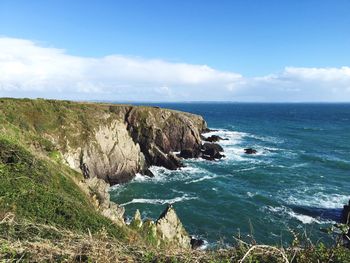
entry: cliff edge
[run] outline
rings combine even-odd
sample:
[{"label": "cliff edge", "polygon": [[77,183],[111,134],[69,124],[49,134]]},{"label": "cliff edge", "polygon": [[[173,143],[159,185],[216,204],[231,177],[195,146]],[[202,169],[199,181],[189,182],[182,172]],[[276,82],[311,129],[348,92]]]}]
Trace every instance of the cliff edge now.
[{"label": "cliff edge", "polygon": [[[180,160],[173,153],[187,148],[200,149],[201,145],[200,133],[208,127],[201,116],[182,112],[154,107],[92,103],[82,103],[66,101],[49,100],[9,99],[0,99],[0,122],[7,123],[18,129],[19,137],[23,137],[30,146],[43,151],[62,160],[75,170],[83,173],[86,178],[96,177],[104,180],[111,185],[128,182],[138,173],[152,175],[148,169],[152,165],[163,166],[169,169],[176,169],[182,165]],[[28,141],[28,133],[31,137]]]}]

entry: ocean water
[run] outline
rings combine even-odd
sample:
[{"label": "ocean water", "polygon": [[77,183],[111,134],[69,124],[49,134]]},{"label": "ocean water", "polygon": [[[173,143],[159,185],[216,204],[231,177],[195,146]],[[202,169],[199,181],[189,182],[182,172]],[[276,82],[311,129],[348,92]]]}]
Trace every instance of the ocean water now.
[{"label": "ocean water", "polygon": [[[229,244],[233,241],[232,235],[252,236],[259,242],[273,244],[289,242],[291,237],[290,230],[301,232],[306,231],[314,241],[320,238],[327,241],[327,237],[321,230],[338,220],[342,207],[350,198],[350,104],[266,104],[222,103],[158,103],[153,105],[200,114],[206,119],[209,127],[218,131],[212,132],[230,140],[220,142],[225,151],[226,158],[213,162],[202,160],[190,160],[185,162],[186,167],[177,171],[171,171],[158,167],[151,167],[156,177],[150,178],[138,176],[128,184],[114,187],[111,191],[112,199],[125,207],[127,215],[132,216],[136,209],[140,209],[143,217],[156,219],[168,203],[173,203],[176,210],[188,232],[205,239],[211,244],[222,242]],[[243,149],[251,146],[259,151],[257,155],[245,155]]]}]

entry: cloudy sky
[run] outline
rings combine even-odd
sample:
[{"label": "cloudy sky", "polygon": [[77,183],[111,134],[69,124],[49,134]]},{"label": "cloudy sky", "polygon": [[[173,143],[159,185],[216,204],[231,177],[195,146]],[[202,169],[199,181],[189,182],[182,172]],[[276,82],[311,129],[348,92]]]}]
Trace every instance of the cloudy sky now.
[{"label": "cloudy sky", "polygon": [[266,1],[177,1],[132,1],[77,1],[36,1],[30,4],[24,1],[5,1],[0,2],[0,96],[15,97],[37,97],[85,100],[142,101],[209,101],[312,102],[350,102],[350,25],[350,1],[304,1],[308,4],[295,1]]}]

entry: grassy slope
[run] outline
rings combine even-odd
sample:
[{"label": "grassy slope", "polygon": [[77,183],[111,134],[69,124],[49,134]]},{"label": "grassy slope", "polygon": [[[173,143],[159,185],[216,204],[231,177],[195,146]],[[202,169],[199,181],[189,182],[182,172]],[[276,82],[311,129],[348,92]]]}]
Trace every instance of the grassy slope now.
[{"label": "grassy slope", "polygon": [[68,168],[62,166],[49,160],[40,159],[36,157],[28,151],[14,142],[0,137],[0,213],[4,214],[10,212],[14,213],[18,218],[30,220],[32,222],[50,224],[56,226],[63,226],[68,229],[84,232],[89,228],[91,232],[95,232],[106,226],[111,235],[122,238],[125,235],[123,230],[115,226],[108,220],[98,213],[89,201],[87,197],[79,188],[73,180],[74,178],[81,179],[79,174]]},{"label": "grassy slope", "polygon": [[[48,131],[62,135],[73,136],[80,140],[88,137],[90,128],[94,127],[96,118],[105,112],[113,112],[118,115],[121,108],[108,105],[84,104],[60,101],[0,99],[0,259],[32,261],[46,260],[55,261],[63,260],[76,261],[123,261],[127,260],[145,262],[236,262],[241,259],[251,246],[242,244],[234,249],[217,251],[179,253],[175,250],[165,250],[152,247],[129,246],[128,243],[139,238],[134,232],[127,228],[119,228],[98,213],[75,182],[82,179],[80,174],[61,164],[54,146],[42,137]],[[309,244],[301,250],[300,245],[283,250],[289,261],[294,257],[299,262],[350,262],[350,252],[342,247],[313,246]],[[268,249],[258,249],[248,256],[245,262],[284,262],[279,251]],[[77,127],[86,129],[86,134],[75,134]]]}]

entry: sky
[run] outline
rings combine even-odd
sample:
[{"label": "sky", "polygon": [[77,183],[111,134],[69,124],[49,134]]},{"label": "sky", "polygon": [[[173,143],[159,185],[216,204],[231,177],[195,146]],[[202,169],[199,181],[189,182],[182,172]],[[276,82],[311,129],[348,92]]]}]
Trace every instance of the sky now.
[{"label": "sky", "polygon": [[108,1],[96,0],[38,0],[34,1],[0,0],[0,96],[13,97],[35,97],[82,100],[143,101],[231,101],[254,102],[350,102],[350,1],[346,0],[228,0],[123,0]]}]

